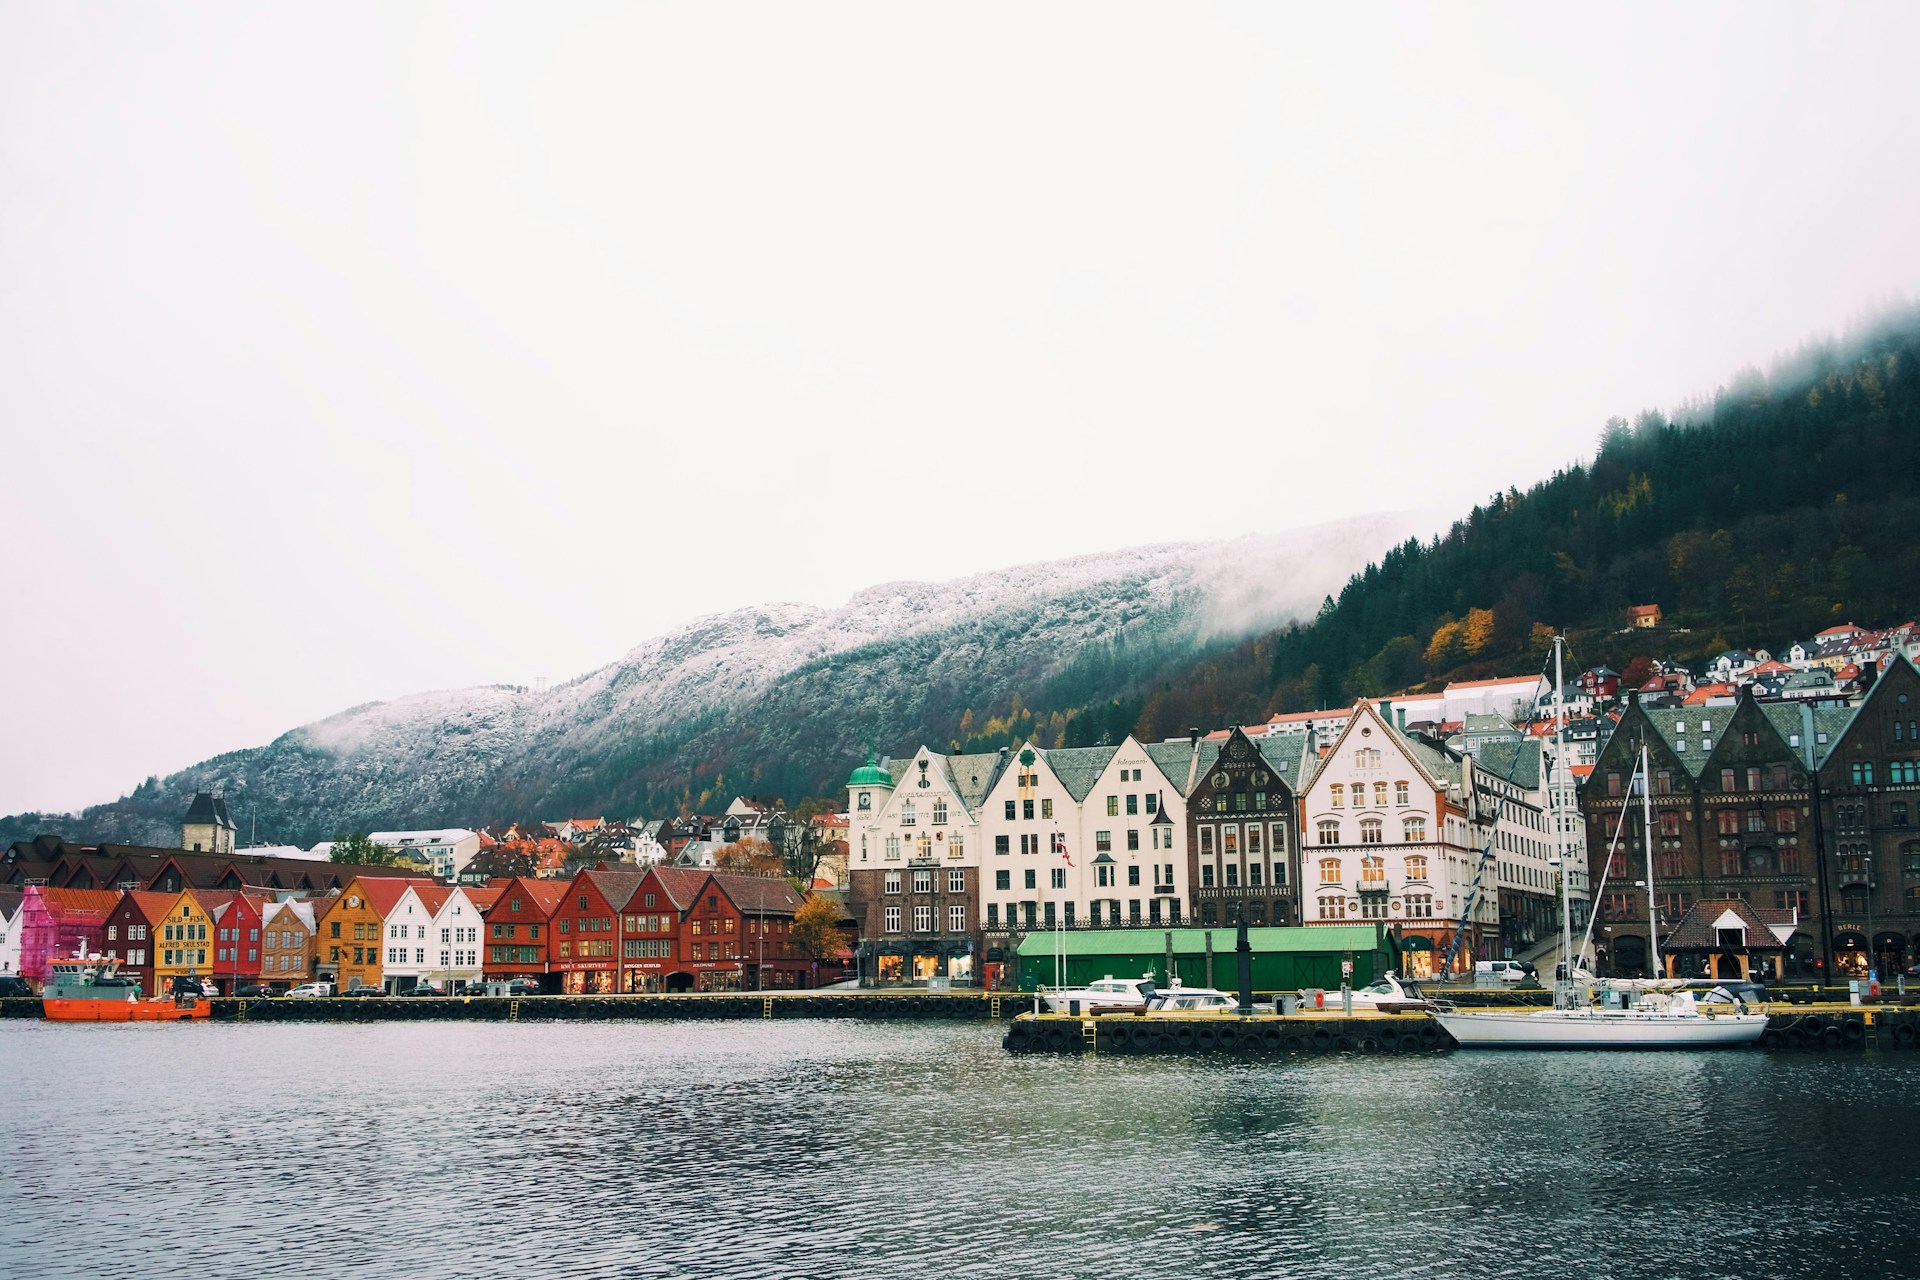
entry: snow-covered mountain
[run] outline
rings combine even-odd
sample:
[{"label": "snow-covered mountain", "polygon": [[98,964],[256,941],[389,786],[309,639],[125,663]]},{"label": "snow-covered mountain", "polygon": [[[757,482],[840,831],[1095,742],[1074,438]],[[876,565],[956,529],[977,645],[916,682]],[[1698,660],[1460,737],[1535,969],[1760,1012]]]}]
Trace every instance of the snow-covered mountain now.
[{"label": "snow-covered mountain", "polygon": [[26,815],[0,820],[0,843],[50,829],[75,838],[168,843],[194,790],[218,788],[280,839],[307,843],[341,831],[467,824],[572,814],[653,814],[741,794],[830,794],[869,743],[889,753],[961,737],[962,715],[1001,715],[1016,693],[1030,706],[1058,709],[1123,695],[1216,645],[1310,612],[1356,569],[1407,534],[1414,520],[1382,514],[1274,537],[1144,547],[986,573],[942,583],[896,582],[868,588],[836,608],[776,603],[703,618],[640,645],[608,666],[543,692],[502,686],[439,691],[357,707],[287,733],[265,746],[221,755],[68,819]]}]

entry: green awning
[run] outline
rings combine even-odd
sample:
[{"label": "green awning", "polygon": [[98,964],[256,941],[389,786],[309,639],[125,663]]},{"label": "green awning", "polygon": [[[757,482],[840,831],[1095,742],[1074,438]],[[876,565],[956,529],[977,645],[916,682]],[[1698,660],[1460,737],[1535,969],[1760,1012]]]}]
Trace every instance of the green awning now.
[{"label": "green awning", "polygon": [[[1210,932],[1215,954],[1231,954],[1237,946],[1237,926],[1225,925],[1208,929],[1195,927],[1104,929],[1069,929],[1059,933],[1038,926],[1027,934],[1016,951],[1020,956],[1046,958],[1063,949],[1067,956],[1158,954],[1166,948],[1166,934],[1172,933],[1172,948],[1176,954],[1198,954],[1206,949],[1206,934]],[[1372,952],[1379,948],[1393,949],[1395,940],[1390,933],[1381,938],[1372,925],[1289,926],[1249,927],[1250,949],[1262,954],[1281,953]],[[1413,946],[1414,939],[1404,939],[1402,946]]]}]

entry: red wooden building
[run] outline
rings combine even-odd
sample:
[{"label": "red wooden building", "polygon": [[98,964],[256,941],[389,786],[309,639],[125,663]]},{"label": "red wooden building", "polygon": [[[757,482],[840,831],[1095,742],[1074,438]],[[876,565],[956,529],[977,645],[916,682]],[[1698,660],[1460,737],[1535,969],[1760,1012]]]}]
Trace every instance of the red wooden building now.
[{"label": "red wooden building", "polygon": [[791,942],[791,926],[802,899],[784,877],[715,872],[708,875],[687,912],[681,933],[682,957],[677,971],[690,976],[693,990],[756,990],[799,987],[807,984],[812,965]]},{"label": "red wooden building", "polygon": [[155,941],[158,937],[160,924],[179,898],[179,894],[141,891],[124,891],[106,921],[103,954],[120,959],[120,971],[138,981],[143,995],[155,995]]},{"label": "red wooden building", "polygon": [[557,989],[557,983],[549,978],[549,942],[552,936],[551,921],[570,887],[568,883],[516,877],[507,885],[485,915],[483,973],[487,981],[503,981],[525,977],[541,983],[543,990]]},{"label": "red wooden building", "polygon": [[595,870],[579,872],[565,888],[565,893],[552,918],[549,945],[549,972],[559,975],[559,989],[566,994],[610,994],[622,989],[620,970],[622,951],[624,912],[646,876],[638,871]]},{"label": "red wooden building", "polygon": [[215,943],[211,975],[222,994],[231,995],[238,986],[260,983],[262,976],[262,916],[267,899],[232,891],[201,891],[196,895],[208,909],[215,922]]}]

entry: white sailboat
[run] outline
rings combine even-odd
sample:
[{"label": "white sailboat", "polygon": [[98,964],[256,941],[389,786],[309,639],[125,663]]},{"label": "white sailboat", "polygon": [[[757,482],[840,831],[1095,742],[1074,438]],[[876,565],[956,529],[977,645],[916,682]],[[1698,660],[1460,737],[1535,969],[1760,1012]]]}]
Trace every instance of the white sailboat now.
[{"label": "white sailboat", "polygon": [[[1768,1014],[1746,1012],[1742,1004],[1723,1014],[1716,1006],[1702,1007],[1682,982],[1655,980],[1606,984],[1604,1004],[1595,1005],[1590,985],[1577,982],[1571,939],[1571,904],[1564,829],[1564,712],[1562,638],[1555,636],[1555,756],[1550,804],[1562,882],[1562,962],[1566,976],[1556,985],[1556,1008],[1536,1011],[1465,1011],[1440,1009],[1432,1015],[1463,1048],[1526,1048],[1653,1049],[1725,1047],[1755,1043],[1768,1027]],[[1650,923],[1657,921],[1654,895],[1651,802],[1647,779],[1647,747],[1642,743],[1640,767],[1634,779],[1642,794],[1648,863],[1646,883]],[[1658,926],[1650,927],[1653,962],[1658,971]],[[1615,841],[1627,819],[1624,806]]]}]

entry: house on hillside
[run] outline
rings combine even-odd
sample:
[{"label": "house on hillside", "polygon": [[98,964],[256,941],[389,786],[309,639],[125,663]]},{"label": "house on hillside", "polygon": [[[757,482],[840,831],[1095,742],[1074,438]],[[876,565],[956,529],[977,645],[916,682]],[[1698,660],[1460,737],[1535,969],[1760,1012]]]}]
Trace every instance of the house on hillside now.
[{"label": "house on hillside", "polygon": [[1652,629],[1660,626],[1662,619],[1661,607],[1657,603],[1631,606],[1626,609],[1626,620],[1630,629]]}]

